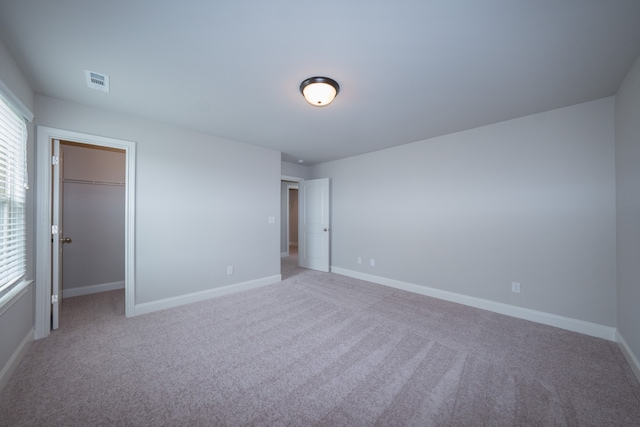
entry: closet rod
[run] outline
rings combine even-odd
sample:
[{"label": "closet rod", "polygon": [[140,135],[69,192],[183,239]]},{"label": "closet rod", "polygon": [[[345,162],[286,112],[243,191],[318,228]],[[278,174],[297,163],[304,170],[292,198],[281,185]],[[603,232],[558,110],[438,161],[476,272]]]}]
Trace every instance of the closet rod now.
[{"label": "closet rod", "polygon": [[82,184],[99,185],[120,186],[125,186],[125,182],[103,181],[90,180],[74,179],[63,179],[64,184],[65,183],[75,183]]}]

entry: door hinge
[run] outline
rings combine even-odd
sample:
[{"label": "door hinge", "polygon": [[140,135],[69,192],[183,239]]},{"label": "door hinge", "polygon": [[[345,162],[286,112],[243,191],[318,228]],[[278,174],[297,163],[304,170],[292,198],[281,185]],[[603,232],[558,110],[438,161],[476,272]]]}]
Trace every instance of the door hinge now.
[{"label": "door hinge", "polygon": [[54,235],[58,234],[59,230],[57,225],[52,225],[51,234]]},{"label": "door hinge", "polygon": [[52,156],[52,165],[59,165],[59,156]]},{"label": "door hinge", "polygon": [[58,295],[52,295],[51,298],[51,303],[54,304],[58,302]]}]

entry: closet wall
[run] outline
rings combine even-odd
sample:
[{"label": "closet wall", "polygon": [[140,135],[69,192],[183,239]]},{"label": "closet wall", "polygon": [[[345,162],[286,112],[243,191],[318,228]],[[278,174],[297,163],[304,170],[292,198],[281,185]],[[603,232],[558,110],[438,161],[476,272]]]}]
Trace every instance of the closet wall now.
[{"label": "closet wall", "polygon": [[72,242],[63,246],[63,298],[121,288],[124,288],[125,246],[125,151],[68,142],[62,142],[61,147],[63,154],[63,237],[70,237]]}]

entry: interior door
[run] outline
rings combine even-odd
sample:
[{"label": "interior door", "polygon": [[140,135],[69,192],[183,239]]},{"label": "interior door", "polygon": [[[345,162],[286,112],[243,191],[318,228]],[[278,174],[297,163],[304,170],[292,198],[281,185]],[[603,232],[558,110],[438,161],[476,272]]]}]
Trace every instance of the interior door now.
[{"label": "interior door", "polygon": [[302,267],[326,272],[330,272],[330,220],[329,215],[330,209],[330,183],[328,178],[318,179],[299,182],[298,201],[298,235],[299,243],[298,254],[299,266]]},{"label": "interior door", "polygon": [[55,330],[59,328],[59,308],[61,301],[62,269],[62,195],[63,188],[62,178],[62,158],[59,140],[53,140],[52,153],[53,151],[52,168],[53,172],[52,221],[52,263],[51,316],[51,328]]}]

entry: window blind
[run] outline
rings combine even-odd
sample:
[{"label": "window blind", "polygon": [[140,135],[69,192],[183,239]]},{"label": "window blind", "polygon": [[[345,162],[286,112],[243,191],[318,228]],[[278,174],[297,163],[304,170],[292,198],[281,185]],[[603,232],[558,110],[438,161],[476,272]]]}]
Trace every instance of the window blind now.
[{"label": "window blind", "polygon": [[28,187],[26,165],[26,152],[27,128],[21,114],[14,110],[4,97],[0,94],[0,297],[25,276],[26,268],[26,191]]}]

